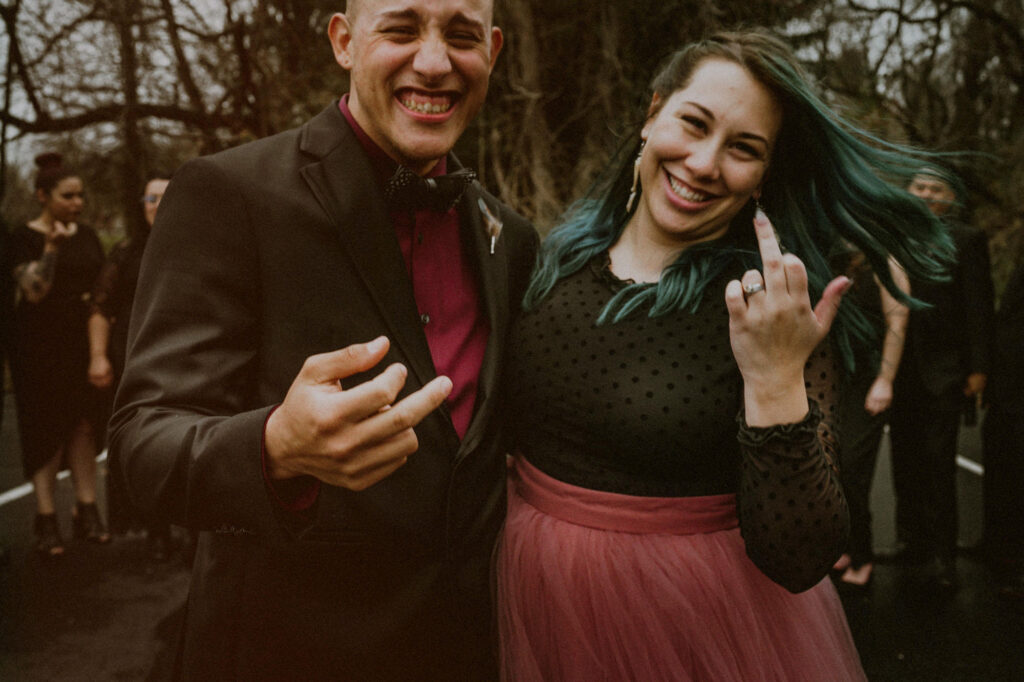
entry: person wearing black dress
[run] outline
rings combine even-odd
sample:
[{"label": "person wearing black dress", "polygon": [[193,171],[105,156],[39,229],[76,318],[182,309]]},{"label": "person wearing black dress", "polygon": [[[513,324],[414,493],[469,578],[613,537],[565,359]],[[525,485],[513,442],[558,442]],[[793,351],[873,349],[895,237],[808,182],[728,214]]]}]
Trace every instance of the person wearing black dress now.
[{"label": "person wearing black dress", "polygon": [[90,383],[88,375],[89,356],[87,324],[91,288],[105,257],[101,244],[93,229],[77,222],[84,203],[81,177],[62,165],[60,155],[50,152],[37,157],[36,195],[42,210],[37,218],[13,231],[3,273],[12,278],[17,290],[9,361],[14,388],[25,476],[33,480],[38,510],[35,518],[36,550],[47,558],[63,554],[64,548],[55,509],[55,484],[58,471],[67,465],[71,471],[77,503],[72,511],[74,536],[105,544],[110,538],[96,504],[96,457],[109,397]]},{"label": "person wearing black dress", "polygon": [[[95,284],[93,294],[93,312],[89,319],[90,364],[89,375],[92,382],[99,386],[116,386],[124,371],[129,323],[144,250],[161,200],[169,182],[170,174],[158,173],[148,180],[140,203],[143,219],[139,225],[137,233],[115,245],[111,251]],[[141,519],[131,504],[122,478],[119,474],[119,465],[112,456],[108,463],[107,489],[108,515],[111,531],[122,534],[132,526],[145,525],[148,555],[157,560],[167,559],[172,548],[171,525],[165,520]]]},{"label": "person wearing black dress", "polygon": [[854,340],[869,341],[867,324],[854,304],[839,303],[850,279],[832,276],[826,256],[845,239],[864,252],[890,294],[907,302],[886,267],[891,256],[919,277],[941,277],[950,247],[940,223],[904,190],[879,180],[879,174],[913,167],[906,150],[890,147],[884,152],[863,143],[814,95],[789,46],[762,30],[717,35],[677,51],[655,78],[645,119],[605,177],[547,238],[511,342],[509,414],[513,427],[508,514],[496,561],[502,672],[505,680],[860,680],[865,678],[835,588],[825,577],[846,544],[849,524],[837,463],[835,417],[837,361]]}]

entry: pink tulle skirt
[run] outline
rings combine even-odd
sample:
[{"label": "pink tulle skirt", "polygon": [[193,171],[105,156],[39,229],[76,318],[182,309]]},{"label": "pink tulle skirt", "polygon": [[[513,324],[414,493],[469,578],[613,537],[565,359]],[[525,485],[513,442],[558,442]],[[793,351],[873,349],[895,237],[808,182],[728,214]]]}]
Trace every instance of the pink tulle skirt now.
[{"label": "pink tulle skirt", "polygon": [[738,526],[733,495],[680,498],[649,498],[594,491],[558,482],[516,456],[510,474],[508,517],[499,550],[497,581],[503,679],[517,682],[698,680],[703,681],[826,681],[866,679],[836,591],[828,578],[801,594],[792,594],[763,575],[747,557]]}]

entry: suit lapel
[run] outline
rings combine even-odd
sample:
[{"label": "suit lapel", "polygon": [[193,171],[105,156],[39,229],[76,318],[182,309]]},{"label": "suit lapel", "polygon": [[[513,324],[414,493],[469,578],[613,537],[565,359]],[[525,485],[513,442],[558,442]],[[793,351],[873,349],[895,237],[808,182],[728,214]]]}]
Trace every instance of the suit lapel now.
[{"label": "suit lapel", "polygon": [[484,432],[500,372],[508,321],[508,256],[504,240],[497,238],[493,255],[487,227],[477,200],[489,201],[492,214],[500,215],[496,200],[484,197],[478,184],[474,182],[467,190],[459,204],[459,209],[462,241],[466,248],[466,254],[478,274],[479,290],[479,299],[490,328],[487,345],[478,379],[476,407],[459,451],[460,457],[473,450]]},{"label": "suit lapel", "polygon": [[421,385],[433,378],[436,374],[419,317],[412,286],[379,185],[364,151],[335,103],[308,124],[300,142],[303,151],[319,159],[302,168],[302,174],[316,198],[339,231],[340,239],[350,257],[353,267],[365,283],[368,291],[386,323],[392,343],[401,353]]}]

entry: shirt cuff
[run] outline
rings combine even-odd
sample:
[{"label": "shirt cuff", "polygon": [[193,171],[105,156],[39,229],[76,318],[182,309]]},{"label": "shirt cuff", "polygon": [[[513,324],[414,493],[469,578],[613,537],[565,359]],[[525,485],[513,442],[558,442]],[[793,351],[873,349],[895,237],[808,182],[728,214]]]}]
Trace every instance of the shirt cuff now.
[{"label": "shirt cuff", "polygon": [[272,501],[279,509],[292,513],[300,514],[312,508],[318,498],[321,486],[320,481],[312,476],[300,476],[292,479],[274,480],[269,476],[266,447],[265,448],[266,424],[279,405],[268,413],[264,426],[261,441],[261,459],[262,473],[266,488]]}]

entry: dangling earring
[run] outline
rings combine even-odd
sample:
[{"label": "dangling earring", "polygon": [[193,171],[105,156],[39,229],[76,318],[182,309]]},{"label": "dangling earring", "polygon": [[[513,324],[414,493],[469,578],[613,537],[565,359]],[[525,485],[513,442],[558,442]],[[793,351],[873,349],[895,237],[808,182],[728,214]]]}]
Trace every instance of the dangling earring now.
[{"label": "dangling earring", "polygon": [[627,202],[626,210],[628,214],[632,210],[637,194],[640,167],[645,141],[642,139],[640,149],[634,163],[632,186],[630,192]]}]

